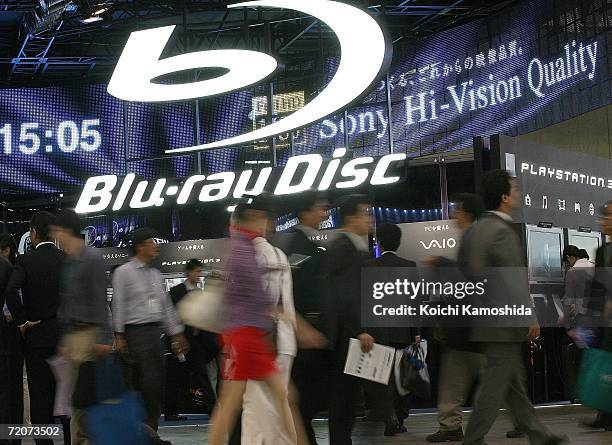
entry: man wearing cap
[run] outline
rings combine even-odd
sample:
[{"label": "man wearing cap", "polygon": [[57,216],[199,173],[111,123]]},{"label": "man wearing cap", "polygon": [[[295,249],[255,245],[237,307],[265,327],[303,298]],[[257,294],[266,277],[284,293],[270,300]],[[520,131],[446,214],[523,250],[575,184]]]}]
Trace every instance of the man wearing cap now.
[{"label": "man wearing cap", "polygon": [[135,379],[142,394],[145,407],[145,424],[150,427],[149,431],[155,444],[169,444],[170,442],[161,440],[156,433],[161,412],[161,404],[164,391],[164,348],[160,337],[163,332],[170,337],[172,351],[178,355],[187,353],[188,345],[182,333],[184,329],[173,305],[163,286],[163,279],[161,273],[151,265],[158,255],[158,247],[154,241],[156,233],[153,229],[142,228],[135,231],[132,236],[134,256],[130,261],[117,269],[113,276],[113,298],[112,302],[113,324],[116,337],[117,351],[128,354],[135,367]]}]

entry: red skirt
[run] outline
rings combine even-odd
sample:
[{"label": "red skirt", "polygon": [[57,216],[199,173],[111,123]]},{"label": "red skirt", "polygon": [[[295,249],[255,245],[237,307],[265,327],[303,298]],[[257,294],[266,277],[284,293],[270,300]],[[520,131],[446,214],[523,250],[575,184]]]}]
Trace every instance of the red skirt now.
[{"label": "red skirt", "polygon": [[266,336],[266,332],[258,328],[252,327],[240,327],[222,334],[222,339],[224,350],[224,358],[222,378],[225,380],[242,381],[251,380],[262,380],[276,372],[275,359],[272,348]]}]

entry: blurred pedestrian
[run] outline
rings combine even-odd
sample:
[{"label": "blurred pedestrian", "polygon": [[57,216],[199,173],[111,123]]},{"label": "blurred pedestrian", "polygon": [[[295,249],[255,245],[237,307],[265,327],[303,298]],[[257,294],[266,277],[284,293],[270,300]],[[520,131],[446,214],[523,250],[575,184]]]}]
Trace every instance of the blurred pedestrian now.
[{"label": "blurred pedestrian", "polygon": [[[425,438],[429,442],[439,442],[462,441],[464,437],[462,425],[462,408],[469,396],[471,390],[476,383],[482,371],[485,359],[476,344],[468,341],[469,328],[446,326],[437,328],[438,339],[443,345],[439,374],[438,406],[438,414],[439,430]],[[432,263],[438,266],[451,266],[461,269],[467,267],[467,247],[472,230],[477,220],[484,211],[482,199],[478,195],[466,193],[460,195],[454,200],[456,207],[452,217],[462,234],[456,262],[448,259],[438,258]]]},{"label": "blurred pedestrian", "polygon": [[[167,358],[167,373],[165,393],[165,409],[164,413],[166,421],[179,421],[187,419],[179,415],[177,406],[179,395],[184,393],[189,381],[194,384],[194,394],[212,410],[216,402],[217,366],[210,366],[219,354],[219,347],[216,334],[200,330],[190,326],[185,326],[185,336],[190,346],[189,352],[186,356],[186,362],[182,362],[175,355]],[[188,293],[199,288],[200,281],[203,267],[202,262],[197,259],[190,259],[185,266],[185,281],[170,290],[170,297],[176,306],[183,298]]]},{"label": "blurred pedestrian", "polygon": [[582,251],[573,245],[569,245],[564,248],[563,257],[566,268],[564,284],[564,294],[562,299],[563,307],[563,315],[560,321],[569,329],[568,334],[571,337],[576,338],[573,328],[579,326],[584,318],[588,316],[587,301],[590,294],[592,281],[595,274],[595,265],[589,261],[588,255],[584,249]]},{"label": "blurred pedestrian", "polygon": [[[294,359],[297,352],[296,327],[296,316],[293,297],[293,290],[290,267],[286,255],[279,249],[271,245],[264,236],[259,236],[253,239],[257,263],[263,270],[264,292],[272,297],[272,301],[279,309],[275,327],[276,331],[276,340],[274,345],[276,356],[275,364],[285,389],[289,391],[291,372]],[[243,401],[242,424],[242,445],[265,445],[269,443],[274,443],[278,445],[291,445],[295,444],[295,438],[288,435],[283,428],[282,414],[278,412],[274,395],[263,381],[248,380]],[[285,408],[288,413],[290,409],[288,400],[284,400]],[[268,224],[268,230],[274,226],[271,219]]]},{"label": "blurred pedestrian", "polygon": [[[531,445],[554,445],[565,441],[560,437],[554,436],[538,419],[527,395],[525,368],[522,353],[522,343],[539,337],[540,328],[535,319],[529,328],[511,327],[473,327],[471,337],[478,345],[486,360],[472,414],[465,435],[463,445],[484,445],[486,437],[505,402],[508,406],[519,430],[526,432]],[[495,273],[504,276],[504,268],[525,269],[524,257],[518,237],[512,228],[511,212],[521,204],[520,194],[515,180],[504,170],[492,170],[483,177],[482,190],[486,211],[472,229],[465,247],[469,273],[479,274],[483,271],[495,268]],[[527,278],[513,273],[512,280],[520,292],[521,303],[533,308],[529,293]],[[487,297],[492,300],[497,296],[489,291]],[[506,302],[493,302],[500,305]],[[504,289],[504,293],[513,291]]]},{"label": "blurred pedestrian", "polygon": [[292,417],[287,404],[287,389],[276,367],[271,337],[274,330],[274,318],[279,311],[275,305],[274,297],[264,289],[263,276],[266,270],[256,261],[257,253],[254,240],[266,233],[268,221],[268,204],[264,198],[255,198],[251,204],[239,203],[233,214],[234,225],[231,229],[230,249],[227,270],[227,283],[224,296],[224,319],[223,346],[226,356],[222,367],[223,375],[218,405],[213,413],[209,441],[210,445],[221,445],[226,443],[228,432],[232,430],[242,407],[243,398],[248,380],[257,380],[265,382],[272,394],[285,432],[294,444],[296,440]]},{"label": "blurred pedestrian", "polygon": [[113,292],[112,309],[113,325],[115,332],[117,351],[127,354],[133,365],[133,374],[135,386],[142,392],[146,415],[145,424],[149,427],[148,432],[155,444],[169,444],[170,442],[162,440],[157,434],[158,425],[164,391],[164,349],[161,337],[163,332],[170,337],[172,350],[177,356],[188,352],[188,345],[183,334],[184,329],[180,321],[170,298],[164,288],[163,278],[160,272],[151,265],[160,252],[154,240],[157,235],[153,229],[139,228],[132,233],[134,255],[130,261],[116,269],[113,275]]},{"label": "blurred pedestrian", "polygon": [[[12,368],[15,364],[12,350],[15,339],[20,340],[16,326],[11,326],[12,320],[9,312],[5,305],[5,290],[11,275],[16,255],[16,245],[12,236],[8,234],[1,234],[0,239],[0,308],[3,308],[3,312],[0,316],[0,424],[21,424],[22,419],[15,410],[20,409],[23,414],[23,406],[15,406],[15,399],[20,392],[23,399],[21,375],[16,375]],[[11,440],[0,440],[0,444],[10,444]],[[21,371],[23,368],[23,360],[20,360]]]},{"label": "blurred pedestrian", "polygon": [[[60,210],[52,227],[54,238],[58,241],[61,248],[67,255],[64,261],[60,291],[61,301],[58,317],[62,336],[58,350],[61,356],[68,360],[73,369],[75,382],[78,377],[79,367],[86,362],[93,362],[100,356],[109,355],[112,351],[113,337],[109,322],[109,310],[107,302],[107,285],[105,265],[101,254],[95,249],[85,246],[84,237],[81,233],[82,225],[77,215],[71,210]],[[90,444],[91,441],[87,432],[85,412],[73,406],[70,427],[72,445]]]},{"label": "blurred pedestrian", "polygon": [[[299,223],[290,234],[286,235],[287,240],[280,246],[284,252],[293,262],[291,269],[295,307],[298,317],[304,320],[304,324],[298,324],[298,329],[306,323],[323,335],[327,335],[327,316],[324,298],[323,268],[325,252],[315,241],[321,221],[325,218],[326,212],[329,205],[327,200],[314,192],[306,192],[297,196],[292,204]],[[301,344],[293,364],[292,377],[297,393],[299,411],[305,434],[310,445],[317,445],[316,437],[312,426],[312,421],[316,414],[327,407],[329,383],[330,349],[326,348],[303,347]],[[296,428],[300,428],[299,421]]]},{"label": "blurred pedestrian", "polygon": [[354,419],[354,407],[359,386],[359,379],[344,373],[344,369],[348,352],[350,339],[355,338],[360,341],[362,351],[369,352],[373,347],[375,339],[361,324],[361,270],[364,263],[370,257],[368,241],[371,225],[370,203],[366,195],[345,195],[337,201],[342,222],[341,230],[330,246],[326,256],[325,269],[328,288],[327,298],[334,303],[329,338],[332,349],[331,378],[329,400],[329,421],[330,445],[350,445]]},{"label": "blurred pedestrian", "polygon": [[[604,328],[602,329],[601,348],[612,353],[612,243],[607,242],[597,250],[595,262],[596,269],[591,291],[592,293],[591,297],[594,301],[596,311],[603,314],[602,320]],[[581,422],[582,425],[594,429],[604,429],[607,431],[612,431],[612,412],[599,411],[595,419]],[[609,201],[602,207],[601,212],[600,226],[603,234],[608,237],[612,237],[612,201]]]},{"label": "blurred pedestrian", "polygon": [[[366,399],[371,401],[373,407],[367,417],[375,416],[379,414],[385,424],[384,436],[391,436],[408,431],[402,422],[409,416],[409,396],[400,397],[395,384],[395,378],[393,370],[388,386],[368,381],[363,382],[364,389],[366,394]],[[376,240],[381,255],[377,258],[366,261],[365,265],[371,267],[382,267],[403,268],[403,272],[410,280],[417,282],[416,262],[398,256],[396,252],[400,247],[402,235],[401,229],[397,225],[389,223],[382,223],[376,227]],[[419,327],[397,328],[380,328],[371,329],[371,333],[376,338],[377,343],[399,349],[403,349],[412,344],[419,344],[421,331]]]},{"label": "blurred pedestrian", "polygon": [[[25,359],[30,400],[30,415],[33,424],[53,424],[53,413],[55,397],[55,379],[46,360],[55,355],[59,339],[59,327],[57,315],[60,304],[60,291],[61,269],[65,254],[56,247],[51,236],[51,226],[55,220],[54,216],[48,212],[41,211],[34,214],[30,222],[30,236],[34,249],[24,255],[18,257],[5,293],[7,305],[12,317],[25,340]],[[52,445],[53,441],[49,439],[37,439],[35,443]]]}]

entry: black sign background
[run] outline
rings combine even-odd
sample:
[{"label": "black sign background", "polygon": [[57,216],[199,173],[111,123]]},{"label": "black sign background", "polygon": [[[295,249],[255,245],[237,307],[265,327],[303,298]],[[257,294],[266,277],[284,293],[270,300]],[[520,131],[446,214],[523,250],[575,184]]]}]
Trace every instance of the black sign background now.
[{"label": "black sign background", "polygon": [[[198,259],[203,263],[205,268],[220,268],[224,264],[226,239],[209,239],[205,240],[186,241],[159,244],[159,255],[153,265],[163,273],[176,273],[183,272],[186,262],[193,258]],[[130,248],[101,248],[100,250],[108,269],[112,269],[129,261],[132,255]]]},{"label": "black sign background", "polygon": [[[522,207],[514,216],[516,221],[534,224],[548,222],[555,226],[573,228],[588,227],[594,230],[598,227],[597,218],[600,206],[612,198],[612,160],[558,149],[527,141],[500,136],[500,166],[516,175],[522,196]],[[566,179],[568,172],[583,176],[576,180]],[[589,177],[595,177],[596,185],[587,184]],[[542,168],[546,168],[546,175],[534,174],[540,172]],[[562,171],[562,180],[557,177],[558,171]],[[555,174],[551,173],[554,168]]]}]

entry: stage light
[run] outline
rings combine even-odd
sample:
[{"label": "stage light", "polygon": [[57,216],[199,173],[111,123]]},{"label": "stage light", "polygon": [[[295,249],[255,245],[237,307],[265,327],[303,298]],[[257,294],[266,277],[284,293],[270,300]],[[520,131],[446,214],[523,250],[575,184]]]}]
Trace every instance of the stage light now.
[{"label": "stage light", "polygon": [[92,16],[92,17],[101,15],[109,9],[108,7],[103,7],[95,11],[91,14]]},{"label": "stage light", "polygon": [[95,16],[91,16],[91,17],[84,19],[81,20],[82,23],[87,24],[95,23],[96,22],[104,20],[101,18],[103,17]]}]

